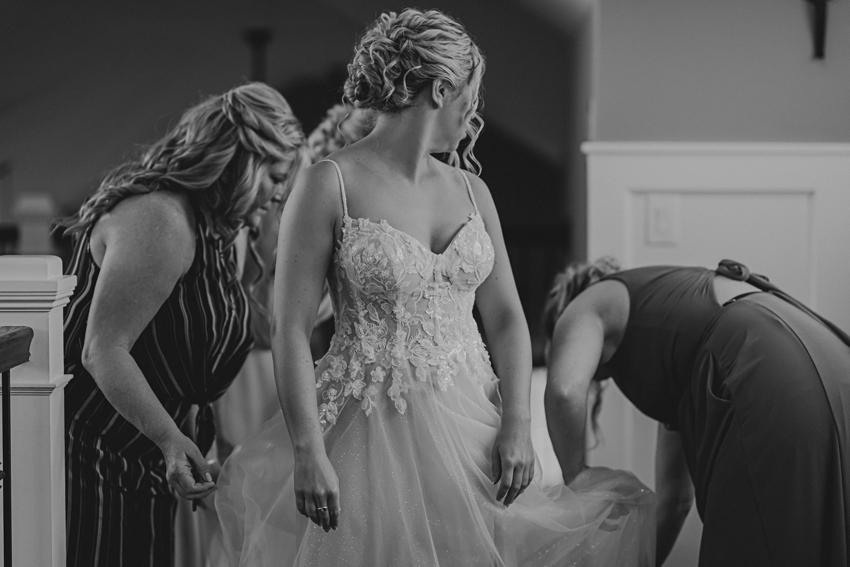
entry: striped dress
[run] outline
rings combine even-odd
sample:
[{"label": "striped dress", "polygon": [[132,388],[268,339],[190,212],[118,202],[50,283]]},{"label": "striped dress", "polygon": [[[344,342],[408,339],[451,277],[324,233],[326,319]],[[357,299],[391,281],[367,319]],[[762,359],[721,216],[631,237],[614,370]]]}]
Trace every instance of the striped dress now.
[{"label": "striped dress", "polygon": [[[65,372],[74,376],[65,390],[67,526],[67,566],[173,565],[173,520],[176,501],[167,483],[164,459],[158,447],[115,411],[81,363],[87,321],[99,269],[90,254],[90,230],[77,240],[68,272],[77,276],[78,288],[65,312]],[[205,455],[214,437],[210,403],[221,396],[235,377],[252,346],[247,295],[238,279],[235,246],[226,247],[213,235],[202,214],[197,214],[195,257],[192,264],[130,351],[159,401],[179,425],[185,421],[193,404],[200,407],[194,427],[196,443]]]}]

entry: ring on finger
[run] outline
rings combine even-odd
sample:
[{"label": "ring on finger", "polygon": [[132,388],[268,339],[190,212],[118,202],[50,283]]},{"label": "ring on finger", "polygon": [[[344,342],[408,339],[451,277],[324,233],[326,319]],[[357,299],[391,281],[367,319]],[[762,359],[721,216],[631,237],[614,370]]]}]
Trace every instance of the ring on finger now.
[{"label": "ring on finger", "polygon": [[317,511],[328,511],[329,509],[329,507],[325,506],[323,507],[317,507]]}]

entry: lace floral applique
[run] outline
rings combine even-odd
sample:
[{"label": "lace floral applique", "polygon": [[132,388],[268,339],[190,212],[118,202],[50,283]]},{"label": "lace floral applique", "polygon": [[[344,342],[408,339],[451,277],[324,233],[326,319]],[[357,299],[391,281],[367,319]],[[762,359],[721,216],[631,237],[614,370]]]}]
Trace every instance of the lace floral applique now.
[{"label": "lace floral applique", "polygon": [[408,402],[405,396],[410,390],[431,384],[434,389],[444,391],[453,386],[456,375],[470,375],[480,381],[490,381],[493,375],[486,350],[471,314],[475,289],[489,275],[495,255],[480,216],[475,214],[460,230],[446,251],[441,254],[433,253],[412,237],[395,229],[385,221],[376,223],[366,219],[344,218],[342,237],[334,254],[334,264],[330,278],[334,294],[336,331],[328,354],[318,363],[316,388],[320,391],[319,416],[323,426],[335,424],[342,409],[350,399],[356,400],[367,416],[379,406],[381,390],[401,415],[405,413]]}]

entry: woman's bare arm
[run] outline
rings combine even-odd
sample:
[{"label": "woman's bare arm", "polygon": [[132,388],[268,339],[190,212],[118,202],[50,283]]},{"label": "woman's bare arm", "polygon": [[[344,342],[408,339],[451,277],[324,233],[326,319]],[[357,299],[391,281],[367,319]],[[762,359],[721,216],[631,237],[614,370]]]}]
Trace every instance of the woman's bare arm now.
[{"label": "woman's bare arm", "polygon": [[508,506],[530,483],[534,475],[534,457],[530,434],[530,385],[532,361],[530,337],[508,258],[496,209],[489,191],[483,181],[473,175],[469,175],[477,202],[495,251],[495,264],[489,276],[476,292],[476,302],[482,319],[502,397],[502,425],[492,452],[493,475],[496,481],[501,481],[496,497]]},{"label": "woman's bare arm", "polygon": [[318,415],[313,361],[309,344],[323,290],[323,284],[331,264],[337,221],[342,215],[341,195],[336,173],[331,163],[319,163],[307,169],[300,178],[288,201],[281,218],[274,286],[274,302],[272,324],[272,349],[277,390],[295,454],[295,480],[296,502],[299,511],[327,531],[336,528],[339,514],[339,488],[337,476],[327,457]]},{"label": "woman's bare arm", "polygon": [[585,467],[587,410],[588,389],[598,370],[600,364],[608,361],[617,350],[628,322],[629,306],[628,293],[624,285],[616,281],[603,281],[592,285],[578,295],[566,308],[557,321],[550,344],[547,378],[544,401],[548,431],[566,484],[570,484]]},{"label": "woman's bare arm", "polygon": [[693,503],[694,491],[684,455],[680,433],[668,430],[660,423],[658,429],[655,464],[656,474],[656,490],[658,499],[656,519],[657,528],[656,563],[659,567],[663,564],[673,547]]},{"label": "woman's bare arm", "polygon": [[587,407],[588,388],[597,370],[603,348],[604,332],[602,320],[596,312],[577,302],[567,307],[555,326],[550,349],[544,402],[548,432],[552,441],[554,451],[561,467],[565,484],[570,484],[585,467]]},{"label": "woman's bare arm", "polygon": [[214,486],[212,482],[197,482],[192,467],[203,479],[207,472],[206,463],[196,446],[184,435],[156,397],[130,352],[137,339],[170,295],[179,279],[189,268],[194,257],[195,229],[181,196],[165,192],[157,192],[125,199],[97,222],[92,237],[92,252],[100,268],[88,318],[82,361],[104,395],[120,414],[159,446],[165,456],[169,481],[182,496],[189,498],[204,497]]}]

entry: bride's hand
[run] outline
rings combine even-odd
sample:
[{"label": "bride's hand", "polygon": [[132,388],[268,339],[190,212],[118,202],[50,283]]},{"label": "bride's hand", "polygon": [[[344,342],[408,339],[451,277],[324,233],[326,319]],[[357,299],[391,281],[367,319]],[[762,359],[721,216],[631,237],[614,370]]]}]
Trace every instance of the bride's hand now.
[{"label": "bride's hand", "polygon": [[534,476],[534,455],[529,424],[516,424],[503,422],[494,444],[491,454],[492,470],[494,483],[501,481],[496,498],[508,506],[527,488]]},{"label": "bride's hand", "polygon": [[327,456],[323,452],[319,455],[296,457],[294,476],[294,482],[297,510],[326,531],[337,528],[340,511],[339,502],[339,483],[338,478]]}]

